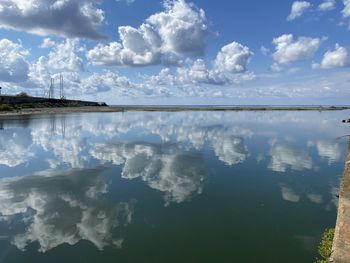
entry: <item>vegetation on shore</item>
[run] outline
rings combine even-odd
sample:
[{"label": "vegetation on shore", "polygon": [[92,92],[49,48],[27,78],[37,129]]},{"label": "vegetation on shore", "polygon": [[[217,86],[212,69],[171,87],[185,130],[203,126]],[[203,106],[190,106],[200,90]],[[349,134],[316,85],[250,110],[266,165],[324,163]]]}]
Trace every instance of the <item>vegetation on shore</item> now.
[{"label": "vegetation on shore", "polygon": [[38,97],[34,97],[30,96],[25,92],[20,92],[15,95],[8,95],[0,96],[0,112],[16,111],[19,112],[22,110],[31,109],[50,108],[77,107],[100,106],[109,106],[105,103],[101,102],[88,101],[76,100],[61,99]]},{"label": "vegetation on shore", "polygon": [[15,95],[18,97],[31,97],[25,92],[21,92]]},{"label": "vegetation on shore", "polygon": [[0,112],[7,111],[11,111],[15,109],[11,106],[7,104],[0,104]]},{"label": "vegetation on shore", "polygon": [[[0,103],[0,112],[12,111],[18,109],[22,108],[20,107],[20,108],[16,105],[8,104],[4,103]],[[31,97],[25,92],[21,92],[17,94],[16,93],[16,97]],[[24,106],[23,108],[30,108],[23,105]]]},{"label": "vegetation on shore", "polygon": [[328,230],[327,228],[323,234],[322,239],[318,248],[319,257],[316,259],[315,263],[327,263],[331,262],[329,260],[331,255],[335,229],[333,228],[329,228]]}]

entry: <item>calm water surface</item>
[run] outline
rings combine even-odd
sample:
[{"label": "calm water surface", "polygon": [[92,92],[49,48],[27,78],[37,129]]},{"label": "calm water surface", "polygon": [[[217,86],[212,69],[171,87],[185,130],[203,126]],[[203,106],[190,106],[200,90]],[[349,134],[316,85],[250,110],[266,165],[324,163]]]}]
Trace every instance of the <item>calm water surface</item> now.
[{"label": "calm water surface", "polygon": [[21,117],[0,120],[0,262],[46,262],[242,262],[311,263],[317,255],[317,245],[324,229],[335,225],[338,186],[345,159],[346,140],[336,138],[349,133],[350,127],[338,121],[350,116],[350,111],[328,112],[204,112],[152,113],[135,112],[119,113],[94,113]]}]

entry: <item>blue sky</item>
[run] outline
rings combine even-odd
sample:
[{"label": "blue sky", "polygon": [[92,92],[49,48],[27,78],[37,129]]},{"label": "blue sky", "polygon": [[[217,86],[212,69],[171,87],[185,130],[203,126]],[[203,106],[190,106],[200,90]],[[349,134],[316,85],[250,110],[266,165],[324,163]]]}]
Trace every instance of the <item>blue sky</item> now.
[{"label": "blue sky", "polygon": [[153,1],[135,0],[4,0],[0,2],[0,85],[5,93],[13,94],[21,91],[40,96],[48,89],[52,77],[58,82],[60,73],[64,76],[66,97],[105,101],[111,104],[348,104],[350,96],[350,37],[350,0],[289,1],[271,0],[267,1],[225,0],[210,1],[198,0],[189,1],[181,0]]}]

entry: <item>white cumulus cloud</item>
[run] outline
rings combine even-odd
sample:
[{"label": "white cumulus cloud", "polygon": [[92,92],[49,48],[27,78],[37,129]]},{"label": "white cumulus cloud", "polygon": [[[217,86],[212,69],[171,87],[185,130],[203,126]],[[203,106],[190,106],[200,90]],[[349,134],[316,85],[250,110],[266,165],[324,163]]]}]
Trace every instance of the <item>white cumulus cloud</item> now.
[{"label": "white cumulus cloud", "polygon": [[197,59],[192,64],[187,67],[182,67],[177,69],[176,74],[172,74],[169,69],[165,69],[160,72],[160,74],[146,78],[146,82],[151,84],[166,85],[180,85],[206,84],[221,85],[233,83],[238,83],[253,79],[255,77],[253,73],[247,71],[247,67],[253,55],[254,55],[248,47],[236,42],[233,42],[221,48],[213,62],[213,68],[208,68],[203,59]]},{"label": "white cumulus cloud", "polygon": [[104,12],[96,7],[97,1],[93,0],[2,0],[0,3],[0,28],[5,28],[23,31],[41,35],[56,35],[70,37],[77,37],[97,39],[102,37],[97,28],[104,22]]},{"label": "white cumulus cloud", "polygon": [[7,39],[1,39],[0,42],[0,81],[9,82],[21,82],[27,80],[29,71],[29,64],[27,60],[27,56],[29,55],[29,51],[23,47],[21,43],[15,43]]},{"label": "white cumulus cloud", "polygon": [[185,2],[184,0],[164,1],[164,11],[152,15],[142,24],[137,28],[130,26],[120,26],[118,30],[120,38],[120,42],[112,42],[107,45],[99,44],[87,53],[87,57],[93,64],[100,65],[118,65],[143,66],[153,64],[176,64],[181,57],[187,56],[194,57],[203,55],[207,43],[207,39],[211,33],[208,27],[205,12],[201,9],[196,8],[193,4]]},{"label": "white cumulus cloud", "polygon": [[247,65],[253,55],[249,48],[237,42],[233,42],[229,44],[222,47],[217,56],[214,62],[214,69],[220,72],[235,73],[244,73],[247,69]]},{"label": "white cumulus cloud", "polygon": [[279,64],[288,64],[294,62],[308,59],[313,57],[313,56],[320,46],[322,41],[320,38],[300,37],[295,40],[292,34],[284,34],[272,40],[275,47],[275,51],[273,55],[273,59]]},{"label": "white cumulus cloud", "polygon": [[350,0],[343,0],[344,8],[342,11],[343,18],[349,18],[350,16]]},{"label": "white cumulus cloud", "polygon": [[56,43],[50,38],[45,38],[40,46],[40,48],[50,48],[54,46],[55,46]]},{"label": "white cumulus cloud", "polygon": [[84,64],[82,58],[78,54],[80,48],[79,45],[79,41],[76,39],[66,39],[65,41],[54,46],[54,50],[49,53],[48,58],[48,64],[51,68],[60,70],[69,71],[84,71]]},{"label": "white cumulus cloud", "polygon": [[307,9],[308,10],[312,5],[309,2],[305,1],[296,1],[294,2],[293,2],[290,14],[289,15],[287,18],[288,21],[291,21],[298,17],[299,17],[305,13]]},{"label": "white cumulus cloud", "polygon": [[325,1],[318,6],[318,10],[323,11],[329,11],[335,9],[336,5],[336,1],[334,0],[323,0]]},{"label": "white cumulus cloud", "polygon": [[313,64],[314,69],[315,68],[325,68],[323,69],[332,68],[336,68],[349,67],[350,65],[350,57],[348,51],[345,47],[343,47],[338,44],[336,44],[334,50],[330,50],[325,53],[322,60],[320,64]]}]

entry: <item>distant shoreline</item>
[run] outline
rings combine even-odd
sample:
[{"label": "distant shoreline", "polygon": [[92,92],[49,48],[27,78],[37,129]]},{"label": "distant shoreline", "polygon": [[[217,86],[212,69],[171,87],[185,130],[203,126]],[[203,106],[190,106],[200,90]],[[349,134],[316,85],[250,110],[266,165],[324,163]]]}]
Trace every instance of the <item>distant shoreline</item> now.
[{"label": "distant shoreline", "polygon": [[18,116],[22,115],[45,114],[73,113],[94,112],[121,112],[134,111],[157,112],[172,112],[195,111],[324,111],[345,110],[350,109],[350,106],[126,106],[92,106],[70,107],[60,107],[38,108],[29,108],[19,109],[11,111],[4,111],[0,112],[0,116]]},{"label": "distant shoreline", "polygon": [[253,106],[249,105],[229,106],[230,105],[218,106],[215,105],[211,106],[205,105],[201,106],[201,105],[196,106],[178,105],[172,106],[162,105],[158,106],[154,105],[151,106],[147,105],[140,105],[142,106],[134,105],[130,106],[127,105],[123,106],[111,106],[112,108],[116,108],[121,109],[124,111],[167,111],[171,112],[176,111],[320,111],[339,110],[343,110],[350,109],[350,106],[272,106],[266,105],[258,106],[260,105]]}]

